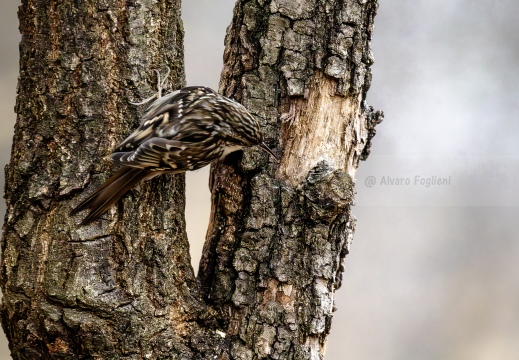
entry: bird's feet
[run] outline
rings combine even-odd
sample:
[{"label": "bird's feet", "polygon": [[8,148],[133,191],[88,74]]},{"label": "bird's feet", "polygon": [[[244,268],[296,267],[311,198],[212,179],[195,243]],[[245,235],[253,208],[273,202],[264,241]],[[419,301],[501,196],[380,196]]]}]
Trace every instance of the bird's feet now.
[{"label": "bird's feet", "polygon": [[170,74],[171,70],[167,65],[166,67],[167,71],[163,78],[162,77],[160,71],[155,69],[154,71],[156,72],[157,76],[157,93],[150,97],[140,102],[130,102],[130,104],[140,106],[138,105],[143,105],[150,102],[151,101],[156,98],[158,99],[162,97],[162,93],[165,87],[166,82]]}]

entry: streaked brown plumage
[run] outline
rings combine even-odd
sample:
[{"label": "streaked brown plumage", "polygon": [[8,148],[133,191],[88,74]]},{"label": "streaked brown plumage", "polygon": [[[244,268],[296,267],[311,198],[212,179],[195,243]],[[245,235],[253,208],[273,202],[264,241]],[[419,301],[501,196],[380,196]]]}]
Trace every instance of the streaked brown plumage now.
[{"label": "streaked brown plumage", "polygon": [[263,135],[258,123],[244,107],[235,101],[220,95],[208,87],[186,87],[158,99],[149,106],[147,113],[142,117],[140,127],[118,146],[111,156],[111,160],[123,166],[102,185],[71,211],[72,215],[84,210],[89,210],[88,214],[80,224],[85,225],[99,218],[129,190],[142,181],[166,173],[178,173],[201,168],[233,151],[244,147],[259,146],[274,156],[272,152],[263,142]]}]

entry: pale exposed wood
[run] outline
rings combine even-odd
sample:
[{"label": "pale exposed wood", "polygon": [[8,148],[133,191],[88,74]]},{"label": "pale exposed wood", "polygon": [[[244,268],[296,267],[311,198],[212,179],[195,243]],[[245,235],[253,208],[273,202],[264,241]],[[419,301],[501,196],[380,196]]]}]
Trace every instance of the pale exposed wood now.
[{"label": "pale exposed wood", "polygon": [[307,97],[289,100],[289,112],[281,118],[285,121],[282,125],[282,140],[284,151],[283,156],[276,176],[293,186],[297,186],[319,162],[323,161],[333,168],[342,170],[354,178],[360,156],[364,149],[368,139],[367,118],[361,108],[361,95],[343,96],[337,94],[337,81],[318,72],[314,76],[308,90]]}]

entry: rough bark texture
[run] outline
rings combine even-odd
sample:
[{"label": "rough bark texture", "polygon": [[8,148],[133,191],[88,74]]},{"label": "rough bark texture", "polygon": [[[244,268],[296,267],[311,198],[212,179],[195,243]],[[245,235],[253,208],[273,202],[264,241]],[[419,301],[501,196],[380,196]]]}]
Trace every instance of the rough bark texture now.
[{"label": "rough bark texture", "polygon": [[261,119],[266,133],[266,141],[283,157],[279,165],[259,150],[248,150],[213,166],[211,183],[213,207],[210,226],[199,273],[205,297],[218,314],[218,322],[231,340],[231,359],[322,359],[332,317],[334,291],[340,284],[341,264],[353,236],[354,220],[350,213],[354,190],[353,178],[360,159],[367,156],[375,125],[382,120],[382,114],[366,106],[365,99],[370,83],[372,58],[370,43],[377,1],[290,0],[252,1],[241,0],[235,7],[233,22],[228,30],[220,90],[224,94],[236,98]]},{"label": "rough bark texture", "polygon": [[197,280],[192,271],[185,232],[183,176],[164,176],[137,187],[100,221],[78,229],[79,219],[67,216],[71,209],[115,170],[107,159],[114,146],[136,126],[140,109],[126,103],[148,97],[154,90],[153,68],[171,67],[170,80],[176,89],[184,84],[180,0],[75,1],[23,0],[19,13],[22,38],[16,126],[11,161],[6,170],[7,211],[2,242],[1,288],[4,296],[0,315],[14,359],[322,359],[331,321],[334,291],[340,284],[341,264],[353,236],[354,220],[350,212],[354,191],[353,178],[359,159],[367,157],[375,126],[382,118],[364,103],[370,80],[370,41],[377,0],[271,0],[238,0],[226,40],[225,64],[220,91],[243,102],[263,123],[267,142],[283,157],[279,165],[263,152],[254,149],[232,154],[213,167],[210,184],[213,195],[212,218]]},{"label": "rough bark texture", "polygon": [[[171,67],[170,81],[176,89],[184,85],[183,54],[183,31],[180,16],[180,0],[75,1],[23,0],[19,10],[22,39],[20,46],[20,74],[16,110],[18,114],[10,164],[6,167],[6,189],[7,211],[2,242],[2,324],[8,338],[13,359],[138,358],[204,358],[204,343],[212,340],[197,323],[203,321],[206,312],[197,298],[185,231],[184,210],[184,176],[162,177],[141,185],[105,216],[107,220],[78,229],[79,218],[69,218],[68,211],[117,169],[107,159],[112,150],[138,124],[138,114],[145,109],[127,103],[148,97],[155,92],[156,80],[152,69]],[[182,338],[187,332],[192,336],[188,339]]]}]

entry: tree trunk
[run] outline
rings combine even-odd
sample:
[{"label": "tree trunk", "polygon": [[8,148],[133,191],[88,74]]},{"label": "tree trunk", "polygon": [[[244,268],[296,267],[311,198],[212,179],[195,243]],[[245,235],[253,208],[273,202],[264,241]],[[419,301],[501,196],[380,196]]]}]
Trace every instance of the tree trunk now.
[{"label": "tree trunk", "polygon": [[340,285],[343,259],[352,240],[355,221],[350,212],[354,191],[353,179],[359,160],[367,157],[375,125],[382,120],[382,113],[373,111],[364,101],[370,84],[372,57],[370,43],[377,1],[289,0],[255,1],[242,0],[237,2],[232,23],[227,33],[220,93],[236,98],[261,119],[267,141],[281,156],[280,164],[270,161],[268,155],[256,149],[247,150],[213,166],[211,174],[212,207],[211,222],[198,275],[202,285],[205,299],[216,311],[218,321],[231,340],[231,359],[323,359],[334,306],[334,292]]},{"label": "tree trunk", "polygon": [[226,41],[225,63],[220,92],[241,101],[263,123],[267,141],[282,156],[279,165],[257,149],[232,154],[212,168],[211,181],[213,197],[212,217],[197,280],[191,268],[184,222],[184,176],[162,176],[137,187],[106,215],[106,220],[78,228],[79,218],[70,218],[67,213],[115,170],[107,159],[114,146],[136,127],[141,110],[127,102],[144,98],[155,92],[152,69],[171,67],[170,81],[175,89],[184,85],[180,0],[155,1],[133,0],[115,4],[107,1],[22,1],[19,12],[22,36],[16,124],[11,161],[6,170],[7,211],[2,242],[2,322],[14,359],[65,359],[88,358],[111,359],[321,359],[330,327],[334,292],[340,283],[341,263],[351,242],[355,219],[349,214],[354,192],[353,178],[359,160],[367,156],[375,125],[382,117],[364,103],[369,84],[372,59],[369,45],[377,3],[373,1],[304,0],[238,1]]},{"label": "tree trunk", "polygon": [[170,80],[176,88],[184,86],[183,33],[180,17],[180,0],[158,2],[134,0],[124,2],[96,1],[24,1],[18,11],[22,36],[16,124],[11,161],[6,170],[6,191],[7,207],[2,244],[2,289],[3,295],[2,324],[6,332],[14,359],[79,358],[157,358],[172,352],[190,354],[182,334],[190,329],[192,319],[202,307],[194,298],[194,275],[190,264],[184,217],[184,176],[161,177],[143,184],[124,199],[117,210],[111,210],[101,225],[78,228],[79,217],[68,217],[69,210],[106,179],[115,169],[107,159],[112,150],[138,123],[138,114],[142,109],[129,104],[129,100],[141,100],[156,91],[153,69],[170,66]]}]

